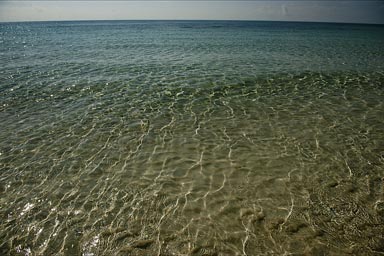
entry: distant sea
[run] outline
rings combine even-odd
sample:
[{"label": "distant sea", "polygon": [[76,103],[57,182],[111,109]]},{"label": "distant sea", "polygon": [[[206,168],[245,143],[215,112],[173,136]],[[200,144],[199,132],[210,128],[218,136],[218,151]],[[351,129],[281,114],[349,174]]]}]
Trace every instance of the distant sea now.
[{"label": "distant sea", "polygon": [[71,22],[46,22],[0,23],[0,255],[258,255],[384,255],[384,25],[278,22],[212,21],[75,21]]}]

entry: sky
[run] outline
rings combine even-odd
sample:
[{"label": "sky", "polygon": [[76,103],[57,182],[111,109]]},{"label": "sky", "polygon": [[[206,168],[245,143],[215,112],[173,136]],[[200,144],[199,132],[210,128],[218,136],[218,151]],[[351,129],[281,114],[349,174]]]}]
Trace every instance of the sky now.
[{"label": "sky", "polygon": [[24,1],[16,0],[0,0],[0,22],[15,21],[82,20],[151,20],[155,19],[210,20],[262,20],[297,21],[335,22],[384,24],[384,0],[375,1],[365,0],[342,1],[338,0],[319,0],[315,1],[299,0],[294,1],[288,0],[279,1],[275,0],[264,1],[252,0],[245,1],[239,0],[215,0],[211,1],[201,0],[196,1],[180,0],[163,1],[159,0],[143,0],[139,1],[125,0],[118,1],[110,0],[92,0],[88,1],[76,0],[46,0],[40,1],[28,0]]}]

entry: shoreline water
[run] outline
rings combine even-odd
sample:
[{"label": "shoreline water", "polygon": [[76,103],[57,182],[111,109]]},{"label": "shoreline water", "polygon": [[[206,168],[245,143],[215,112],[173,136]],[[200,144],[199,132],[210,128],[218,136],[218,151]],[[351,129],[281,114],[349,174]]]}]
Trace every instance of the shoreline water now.
[{"label": "shoreline water", "polygon": [[[5,79],[0,85],[0,254],[5,255],[156,255],[258,255],[263,254],[354,255],[378,255],[383,252],[384,217],[383,178],[384,104],[384,73],[381,65],[373,65],[383,60],[379,35],[374,31],[370,41],[359,33],[344,39],[333,29],[308,34],[274,27],[245,29],[230,33],[224,28],[200,28],[190,29],[172,25],[164,28],[115,28],[108,32],[96,25],[96,30],[77,28],[24,28],[27,34],[16,32],[16,40],[6,40],[0,73]],[[317,38],[325,47],[314,46],[304,51]],[[290,35],[285,43],[279,33]],[[335,51],[324,55],[332,44]],[[346,41],[352,48],[342,50]],[[317,60],[306,56],[321,56]],[[273,51],[284,55],[268,54]],[[62,41],[64,34],[70,38]]]}]

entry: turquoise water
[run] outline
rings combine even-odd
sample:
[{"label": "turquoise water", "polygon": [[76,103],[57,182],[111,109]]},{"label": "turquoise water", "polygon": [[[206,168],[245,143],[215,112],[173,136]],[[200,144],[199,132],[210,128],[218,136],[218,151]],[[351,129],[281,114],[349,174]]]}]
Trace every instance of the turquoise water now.
[{"label": "turquoise water", "polygon": [[384,251],[384,26],[362,25],[266,22],[147,21],[96,21],[88,22],[0,23],[0,231],[0,255],[318,255],[382,255]]}]

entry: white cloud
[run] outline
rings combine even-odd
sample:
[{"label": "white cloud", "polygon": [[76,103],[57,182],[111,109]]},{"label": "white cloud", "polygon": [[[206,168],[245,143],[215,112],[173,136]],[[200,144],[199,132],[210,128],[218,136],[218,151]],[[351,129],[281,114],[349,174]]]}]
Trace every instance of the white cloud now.
[{"label": "white cloud", "polygon": [[0,21],[58,20],[82,20],[105,19],[230,19],[253,20],[274,20],[307,21],[346,22],[379,23],[384,23],[383,6],[382,1],[292,1],[288,0],[284,1],[180,1],[173,0],[169,1],[115,1],[111,0],[95,1],[56,1],[52,0],[44,1],[0,1]]}]

